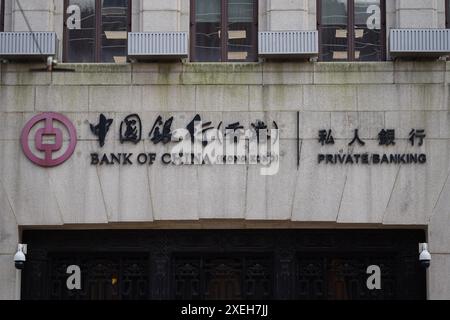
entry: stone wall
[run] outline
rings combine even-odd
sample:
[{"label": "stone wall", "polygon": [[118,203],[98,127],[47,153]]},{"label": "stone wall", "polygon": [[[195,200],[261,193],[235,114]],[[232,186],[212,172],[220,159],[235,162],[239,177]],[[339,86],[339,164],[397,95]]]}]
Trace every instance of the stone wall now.
[{"label": "stone wall", "polygon": [[[450,117],[448,103],[448,79],[450,64],[443,62],[387,62],[383,63],[335,63],[190,64],[62,65],[76,72],[30,72],[36,66],[15,64],[1,66],[0,109],[0,273],[9,285],[2,286],[0,297],[13,297],[14,275],[12,257],[19,239],[18,226],[104,226],[128,223],[149,225],[159,221],[253,221],[305,223],[318,227],[359,227],[420,226],[428,228],[430,247],[433,257],[429,289],[431,298],[450,298],[450,279],[447,275],[450,257],[449,204],[450,180]],[[121,145],[118,140],[119,125],[123,118],[134,111],[142,117],[145,138],[158,115],[175,117],[173,128],[185,127],[198,112],[205,121],[229,124],[239,120],[246,128],[259,119],[268,123],[277,122],[281,130],[281,171],[275,176],[260,176],[258,166],[236,166],[174,167],[156,163],[152,166],[108,167],[90,166],[90,152],[164,152],[169,146],[154,145],[147,139],[137,145]],[[56,111],[67,115],[76,125],[79,140],[75,154],[62,166],[51,169],[37,168],[23,155],[18,138],[24,125],[34,114],[45,111]],[[386,150],[378,145],[377,134],[383,128],[396,130],[397,142],[388,152],[425,152],[429,156],[427,165],[399,166],[318,166],[317,153],[335,150],[352,151],[348,146],[355,128],[366,142],[364,148],[355,147],[354,152],[374,152]],[[89,123],[97,123],[100,112],[115,120],[104,149],[99,149],[96,139],[89,130]],[[412,149],[407,139],[411,128],[425,129],[427,137],[423,146]],[[317,140],[318,130],[332,128],[336,141],[335,147],[322,147]],[[297,112],[300,112],[301,163],[298,169],[296,157]]]},{"label": "stone wall", "polygon": [[[226,227],[236,221],[243,221],[240,227],[257,227],[261,220],[264,226],[311,227],[427,227],[433,261],[429,273],[429,298],[450,300],[450,179],[450,125],[448,83],[450,64],[443,62],[385,62],[381,63],[323,63],[199,64],[62,65],[76,72],[30,72],[41,65],[15,64],[0,66],[0,299],[16,297],[16,277],[12,257],[20,240],[19,226],[81,227],[153,226],[163,222],[176,221],[189,227]],[[94,167],[89,165],[89,153],[99,150],[96,139],[89,131],[89,123],[96,123],[101,112],[114,119],[114,127],[108,137],[104,152],[163,152],[167,147],[153,145],[148,139],[140,144],[122,146],[117,139],[120,122],[133,111],[141,116],[147,133],[158,115],[175,117],[174,127],[184,127],[197,113],[215,124],[239,121],[246,127],[259,118],[267,123],[275,121],[280,125],[282,162],[279,174],[272,177],[260,176],[258,168],[250,166],[206,167],[176,167],[157,164],[147,167]],[[331,149],[317,143],[318,130],[330,128],[335,133],[336,145],[330,150],[347,150],[354,129],[359,129],[360,135],[367,143],[363,150],[382,151],[375,137],[382,128],[395,128],[399,138],[391,152],[409,150],[407,137],[412,128],[425,128],[427,136],[424,146],[415,150],[428,153],[428,164],[420,166],[346,167],[317,165],[317,153]],[[62,166],[49,170],[36,167],[23,156],[18,139],[25,122],[42,111],[56,111],[66,114],[76,125],[79,141],[75,155]],[[132,31],[189,31],[189,0],[133,0]],[[316,29],[316,0],[259,0],[259,30]],[[387,27],[445,27],[444,0],[387,0]],[[56,31],[61,40],[63,33],[63,0],[20,1],[34,31]],[[27,31],[28,27],[14,0],[6,0],[5,31]],[[301,161],[297,169],[297,112],[300,112]]]}]

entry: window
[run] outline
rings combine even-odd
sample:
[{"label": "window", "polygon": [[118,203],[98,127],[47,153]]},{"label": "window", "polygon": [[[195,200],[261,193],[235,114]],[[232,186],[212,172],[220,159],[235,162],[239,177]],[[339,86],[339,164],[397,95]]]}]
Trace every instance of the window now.
[{"label": "window", "polygon": [[0,0],[0,32],[3,32],[4,30],[4,23],[5,5],[4,0]]},{"label": "window", "polygon": [[445,0],[445,6],[446,28],[450,28],[450,0]]},{"label": "window", "polygon": [[257,0],[191,0],[191,61],[214,62],[227,62],[250,61],[256,61],[257,57]]},{"label": "window", "polygon": [[131,0],[65,0],[65,27],[64,60],[67,62],[112,62],[121,63],[126,62],[127,50],[127,37],[131,24]]},{"label": "window", "polygon": [[385,60],[385,48],[386,44],[385,25],[385,0],[318,0],[318,29],[320,33],[320,61],[380,61]]}]

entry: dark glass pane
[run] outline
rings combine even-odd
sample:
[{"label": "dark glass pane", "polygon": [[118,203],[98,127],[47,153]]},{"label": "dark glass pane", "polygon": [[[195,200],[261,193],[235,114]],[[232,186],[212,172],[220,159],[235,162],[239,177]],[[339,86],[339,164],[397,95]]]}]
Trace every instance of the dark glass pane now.
[{"label": "dark glass pane", "polygon": [[5,15],[4,10],[4,0],[0,0],[0,31],[4,31],[4,13]]},{"label": "dark glass pane", "polygon": [[255,39],[254,35],[256,31],[253,19],[254,15],[254,0],[228,0],[228,61],[256,61]]},{"label": "dark glass pane", "polygon": [[108,62],[125,63],[127,54],[127,42],[128,20],[128,0],[102,0],[102,22],[101,45],[102,43],[101,52],[101,62]]},{"label": "dark glass pane", "polygon": [[197,61],[213,62],[221,60],[221,46],[220,42],[221,28],[221,0],[196,0],[195,5],[195,21],[196,25],[195,44],[195,57]]},{"label": "dark glass pane", "polygon": [[320,59],[323,61],[344,60],[348,60],[348,32],[347,28],[348,18],[348,5],[347,0],[321,0],[321,55]]},{"label": "dark glass pane", "polygon": [[68,62],[95,62],[95,0],[70,0],[68,8],[67,33],[68,38],[67,53]]},{"label": "dark glass pane", "polygon": [[450,0],[444,0],[446,1],[445,6],[445,7],[446,13],[445,11],[446,19],[446,28],[449,28],[450,26]]},{"label": "dark glass pane", "polygon": [[366,61],[379,61],[384,59],[383,54],[382,31],[382,26],[381,22],[382,16],[380,0],[355,0],[355,60]]}]

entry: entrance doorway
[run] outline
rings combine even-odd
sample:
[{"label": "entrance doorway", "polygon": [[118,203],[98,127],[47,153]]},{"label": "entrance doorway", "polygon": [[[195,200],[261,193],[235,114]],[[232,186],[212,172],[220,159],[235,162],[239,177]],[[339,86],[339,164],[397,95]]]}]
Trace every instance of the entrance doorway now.
[{"label": "entrance doorway", "polygon": [[[98,230],[94,231],[23,231],[23,242],[28,244],[28,253],[26,265],[22,278],[22,299],[127,300],[274,300],[281,299],[343,300],[426,299],[425,271],[420,267],[418,259],[418,244],[425,241],[425,233],[420,230],[216,230],[212,231],[160,230],[121,231],[117,230]],[[79,288],[68,287],[71,267],[76,266],[79,271]]]}]

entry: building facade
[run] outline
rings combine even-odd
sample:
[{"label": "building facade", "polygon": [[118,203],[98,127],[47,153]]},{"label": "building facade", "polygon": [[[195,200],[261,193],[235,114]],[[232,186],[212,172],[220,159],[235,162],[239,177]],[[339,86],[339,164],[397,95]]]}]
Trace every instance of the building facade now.
[{"label": "building facade", "polygon": [[[0,51],[0,299],[136,298],[149,299],[450,299],[450,143],[449,74],[450,36],[447,29],[448,1],[318,0],[104,0],[1,0]],[[176,160],[175,143],[200,133],[200,147],[207,148],[209,132],[224,133],[222,139],[236,143],[246,129],[257,134],[257,149],[266,141],[275,155],[272,167],[263,161],[217,164]],[[19,244],[27,244],[25,270],[17,271],[13,261]],[[432,257],[429,269],[421,267],[419,253],[425,242]],[[82,280],[71,287],[68,278],[78,272]]]}]

